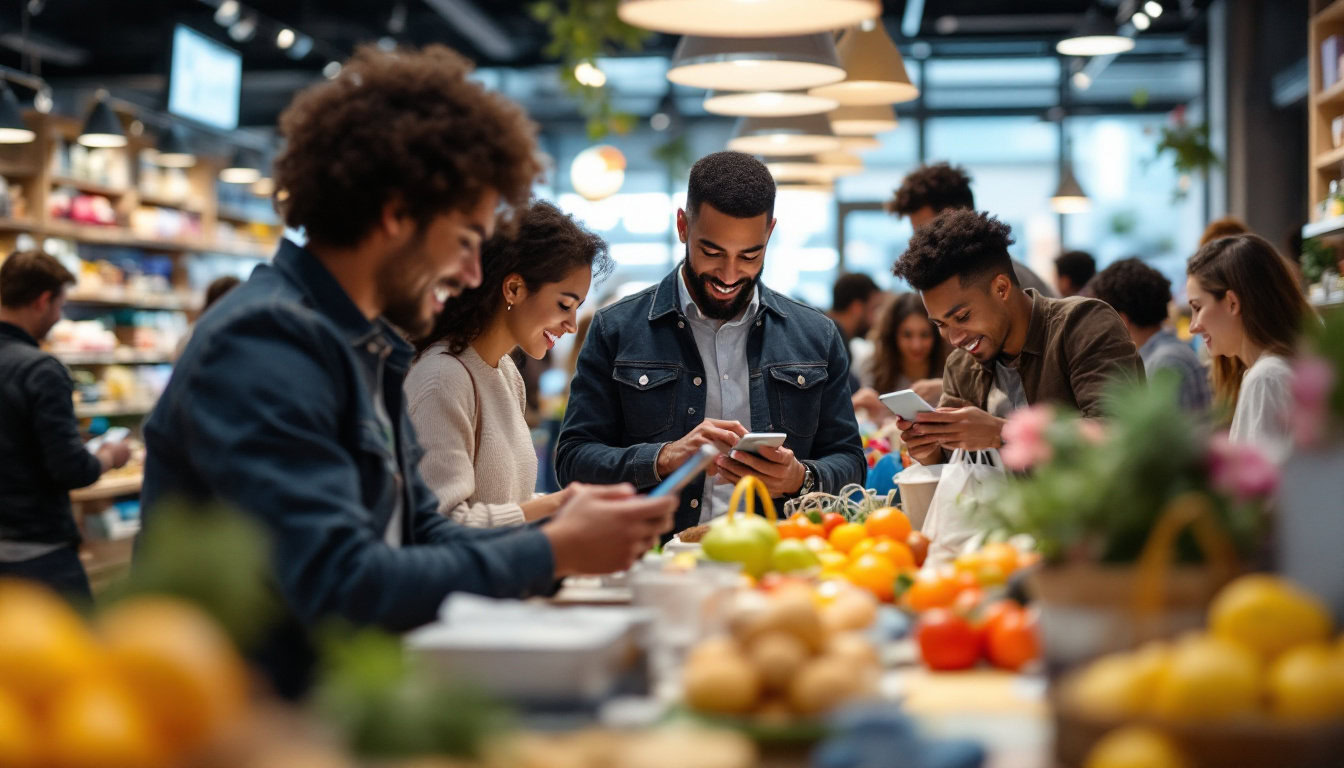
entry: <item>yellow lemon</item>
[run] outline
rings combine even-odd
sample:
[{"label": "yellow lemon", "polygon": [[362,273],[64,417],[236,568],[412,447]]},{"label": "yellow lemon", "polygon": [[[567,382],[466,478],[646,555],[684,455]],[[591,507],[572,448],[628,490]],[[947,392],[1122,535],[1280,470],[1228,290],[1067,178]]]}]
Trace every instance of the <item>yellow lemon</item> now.
[{"label": "yellow lemon", "polygon": [[63,768],[156,768],[167,764],[165,753],[145,716],[125,689],[111,678],[97,675],[72,685],[53,702],[48,729],[50,763]]},{"label": "yellow lemon", "polygon": [[39,763],[39,745],[40,741],[37,724],[31,712],[27,710],[19,699],[0,690],[0,765],[9,768],[32,768]]},{"label": "yellow lemon", "polygon": [[1147,728],[1132,726],[1112,731],[1094,746],[1085,763],[1085,768],[1187,768],[1189,761],[1169,739],[1157,731]]},{"label": "yellow lemon", "polygon": [[1295,648],[1285,652],[1273,664],[1268,675],[1268,687],[1273,711],[1284,718],[1301,721],[1317,721],[1344,717],[1344,656],[1323,645],[1308,645]]},{"label": "yellow lemon", "polygon": [[1165,669],[1166,659],[1165,649],[1154,646],[1137,652],[1104,657],[1092,663],[1070,682],[1067,694],[1075,705],[1095,716],[1110,718],[1130,718],[1146,712],[1150,705],[1154,691]]},{"label": "yellow lemon", "polygon": [[1237,579],[1222,590],[1211,604],[1209,616],[1209,628],[1214,635],[1243,644],[1268,660],[1294,646],[1327,641],[1332,624],[1328,613],[1319,600],[1282,578],[1263,574],[1254,574]]},{"label": "yellow lemon", "polygon": [[9,691],[30,707],[40,707],[67,685],[91,672],[98,660],[98,649],[91,634],[76,613],[57,595],[43,587],[17,580],[0,580],[0,687]]},{"label": "yellow lemon", "polygon": [[1256,712],[1261,688],[1260,660],[1242,645],[1215,637],[1196,636],[1181,641],[1173,650],[1155,689],[1152,710],[1157,716],[1179,721],[1211,721],[1227,719]]}]

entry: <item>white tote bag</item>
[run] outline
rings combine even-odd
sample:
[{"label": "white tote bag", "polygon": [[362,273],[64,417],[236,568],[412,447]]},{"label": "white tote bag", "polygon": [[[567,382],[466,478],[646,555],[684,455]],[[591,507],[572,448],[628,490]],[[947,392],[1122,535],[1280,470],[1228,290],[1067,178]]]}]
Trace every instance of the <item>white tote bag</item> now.
[{"label": "white tote bag", "polygon": [[921,530],[931,541],[928,558],[935,566],[951,562],[961,553],[975,547],[983,537],[983,529],[972,520],[973,509],[982,501],[988,500],[1005,478],[1005,471],[998,450],[968,451],[958,449],[954,451],[943,469]]}]

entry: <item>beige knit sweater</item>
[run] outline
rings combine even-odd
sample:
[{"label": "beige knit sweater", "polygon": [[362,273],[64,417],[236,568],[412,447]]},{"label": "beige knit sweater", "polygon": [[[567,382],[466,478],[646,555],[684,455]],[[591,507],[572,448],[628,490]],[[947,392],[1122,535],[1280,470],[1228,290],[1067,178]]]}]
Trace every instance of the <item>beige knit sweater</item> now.
[{"label": "beige knit sweater", "polygon": [[461,524],[477,527],[496,527],[526,522],[520,504],[533,496],[539,467],[528,427],[524,419],[525,393],[522,377],[510,357],[501,358],[497,367],[490,367],[471,346],[458,356],[449,355],[445,346],[435,345],[426,350],[412,367],[404,384],[410,416],[426,454],[420,466],[422,476],[438,497],[440,513]]}]

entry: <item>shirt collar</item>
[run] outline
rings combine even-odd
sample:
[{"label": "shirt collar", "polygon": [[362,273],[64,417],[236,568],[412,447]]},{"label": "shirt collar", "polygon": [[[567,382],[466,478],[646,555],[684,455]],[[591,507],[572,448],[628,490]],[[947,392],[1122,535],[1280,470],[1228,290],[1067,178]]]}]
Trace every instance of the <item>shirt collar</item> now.
[{"label": "shirt collar", "polygon": [[39,343],[32,335],[22,328],[16,325],[6,322],[0,322],[0,335],[8,336],[28,345],[35,347],[40,347]]},{"label": "shirt collar", "polygon": [[1167,344],[1171,340],[1176,340],[1176,337],[1169,331],[1162,329],[1155,333],[1140,347],[1139,351],[1140,357],[1145,356],[1153,351],[1158,347]]},{"label": "shirt collar", "polygon": [[1046,300],[1033,289],[1029,288],[1024,290],[1032,301],[1030,320],[1022,352],[1038,355],[1043,354],[1046,340]]},{"label": "shirt collar", "polygon": [[[677,271],[677,287],[679,308],[688,318],[706,319],[690,293],[685,277],[685,270],[679,267]],[[754,286],[751,300],[740,317],[722,323],[728,326],[734,326],[755,318],[761,306],[760,296],[761,292],[759,282]]]}]

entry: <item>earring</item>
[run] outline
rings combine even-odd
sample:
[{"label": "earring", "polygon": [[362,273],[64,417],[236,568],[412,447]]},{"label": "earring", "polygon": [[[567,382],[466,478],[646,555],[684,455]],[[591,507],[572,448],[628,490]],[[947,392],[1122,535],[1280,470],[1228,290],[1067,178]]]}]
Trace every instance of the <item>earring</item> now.
[{"label": "earring", "polygon": [[506,311],[511,311],[513,307],[513,303],[509,302],[507,306]]}]

